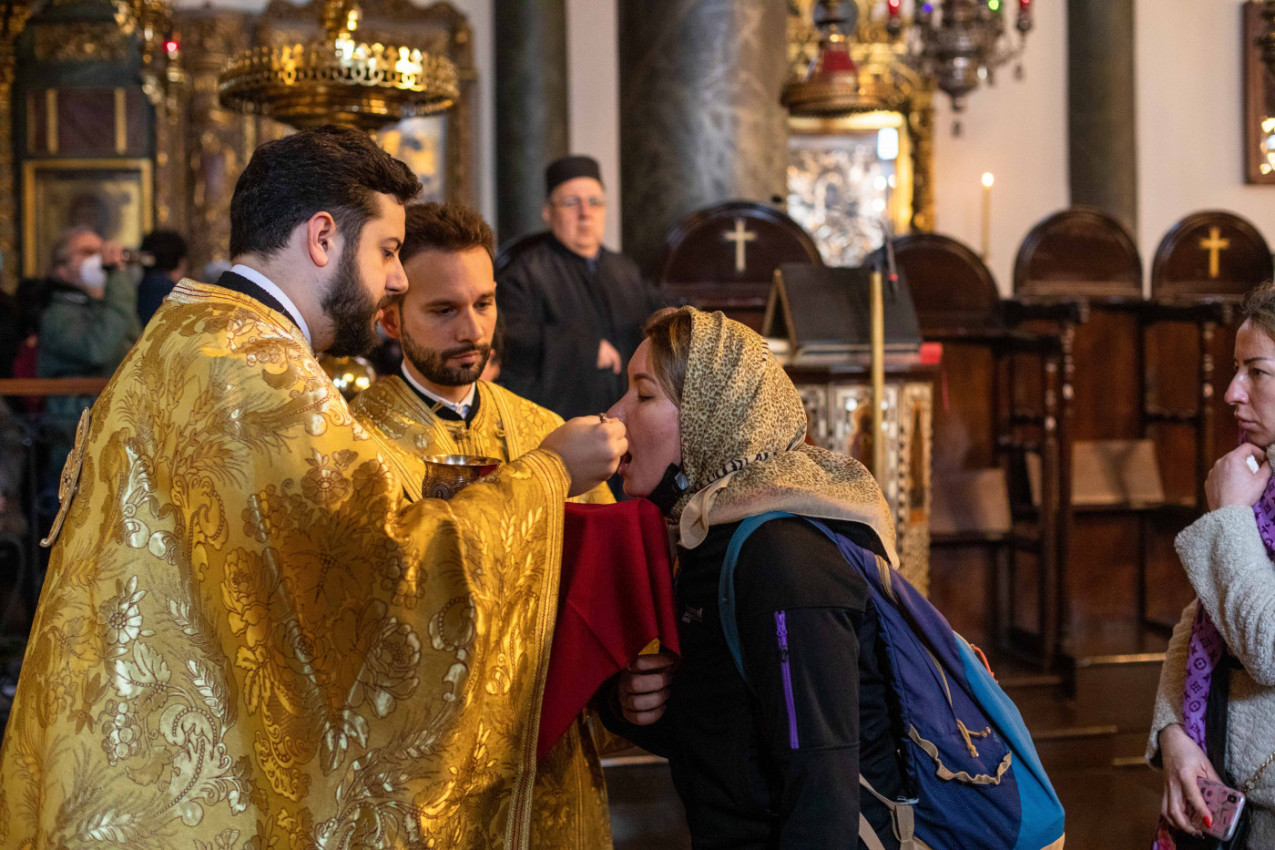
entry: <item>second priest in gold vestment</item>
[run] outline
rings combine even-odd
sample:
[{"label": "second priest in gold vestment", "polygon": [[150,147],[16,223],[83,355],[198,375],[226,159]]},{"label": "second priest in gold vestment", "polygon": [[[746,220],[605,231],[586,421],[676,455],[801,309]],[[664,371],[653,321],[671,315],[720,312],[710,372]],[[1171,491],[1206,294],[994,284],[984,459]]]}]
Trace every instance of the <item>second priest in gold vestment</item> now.
[{"label": "second priest in gold vestment", "polygon": [[[409,282],[408,292],[395,298],[383,313],[382,326],[403,345],[402,374],[383,377],[350,404],[355,417],[394,452],[409,471],[409,487],[417,497],[425,476],[424,457],[431,455],[464,454],[514,460],[539,445],[544,436],[563,423],[559,415],[480,378],[491,353],[497,315],[492,258],[494,239],[490,228],[478,213],[460,206],[431,203],[407,207],[404,243],[400,254]],[[597,747],[589,724],[582,719],[540,760],[532,795],[531,841],[533,847],[602,849],[611,845],[606,793]],[[615,499],[603,483],[575,501],[610,504]]]}]

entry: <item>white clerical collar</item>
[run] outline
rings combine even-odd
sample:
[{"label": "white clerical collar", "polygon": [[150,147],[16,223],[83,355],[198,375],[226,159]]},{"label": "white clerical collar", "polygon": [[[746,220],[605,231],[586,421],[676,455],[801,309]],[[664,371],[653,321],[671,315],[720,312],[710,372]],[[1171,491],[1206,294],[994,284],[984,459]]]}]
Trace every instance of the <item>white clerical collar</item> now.
[{"label": "white clerical collar", "polygon": [[476,391],[476,383],[472,384],[469,391],[461,402],[455,402],[442,398],[427,388],[418,380],[414,376],[405,361],[400,372],[405,380],[421,394],[458,414],[463,419],[467,418],[475,399]]},{"label": "white clerical collar", "polygon": [[230,273],[239,275],[251,281],[260,287],[279,302],[305,336],[307,342],[313,349],[313,343],[308,326],[295,304],[278,286],[262,273],[241,263],[233,266],[229,269]]}]

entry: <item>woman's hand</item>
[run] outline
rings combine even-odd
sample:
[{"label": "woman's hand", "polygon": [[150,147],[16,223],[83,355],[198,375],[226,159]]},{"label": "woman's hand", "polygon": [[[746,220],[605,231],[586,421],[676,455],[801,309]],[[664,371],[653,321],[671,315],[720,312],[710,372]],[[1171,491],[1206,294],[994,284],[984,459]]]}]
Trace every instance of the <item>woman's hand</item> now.
[{"label": "woman's hand", "polygon": [[1164,728],[1159,735],[1159,745],[1162,755],[1165,789],[1162,804],[1162,814],[1175,828],[1194,835],[1201,834],[1193,822],[1193,814],[1198,813],[1202,818],[1207,816],[1207,809],[1197,783],[1197,777],[1202,776],[1215,781],[1220,781],[1206,755],[1187,734],[1181,725],[1175,723]]},{"label": "woman's hand", "polygon": [[[1271,476],[1271,471],[1265,451],[1249,443],[1243,443],[1235,449],[1219,458],[1209,473],[1205,485],[1205,491],[1210,511],[1231,505],[1252,506],[1259,500]],[[1255,472],[1248,462],[1250,456],[1258,466]]]},{"label": "woman's hand", "polygon": [[640,655],[619,677],[616,689],[616,697],[623,719],[635,725],[652,725],[665,713],[673,671],[678,657],[665,649],[655,654]]}]

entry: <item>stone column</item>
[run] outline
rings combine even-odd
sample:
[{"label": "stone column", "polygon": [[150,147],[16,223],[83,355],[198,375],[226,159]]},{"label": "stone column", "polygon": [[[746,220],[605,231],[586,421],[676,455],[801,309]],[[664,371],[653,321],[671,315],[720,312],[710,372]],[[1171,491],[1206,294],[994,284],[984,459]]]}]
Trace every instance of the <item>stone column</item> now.
[{"label": "stone column", "polygon": [[786,4],[773,0],[620,0],[619,16],[621,177],[623,188],[623,248],[647,271],[658,259],[666,233],[689,212],[734,198],[768,203],[775,196],[786,197],[787,137],[786,110],[778,103],[786,75]]},{"label": "stone column", "polygon": [[1137,208],[1134,41],[1134,0],[1068,0],[1068,105],[1070,192],[1072,204],[1095,206],[1120,220],[1131,232],[1136,234]]},{"label": "stone column", "polygon": [[496,68],[495,88],[497,224],[498,238],[503,241],[545,228],[540,213],[544,195],[543,170],[549,162],[568,153],[568,125],[565,0],[501,0],[494,17]]}]

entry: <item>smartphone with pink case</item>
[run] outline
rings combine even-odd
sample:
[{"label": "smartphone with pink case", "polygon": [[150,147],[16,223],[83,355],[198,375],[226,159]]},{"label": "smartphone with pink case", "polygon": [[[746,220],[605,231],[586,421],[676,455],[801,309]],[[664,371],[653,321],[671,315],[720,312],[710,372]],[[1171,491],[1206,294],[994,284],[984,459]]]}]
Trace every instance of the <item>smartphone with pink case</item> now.
[{"label": "smartphone with pink case", "polygon": [[1228,840],[1233,836],[1246,801],[1244,794],[1223,784],[1201,777],[1197,777],[1197,782],[1212,820],[1211,826],[1205,826],[1199,821],[1201,830],[1206,834],[1224,841]]}]

